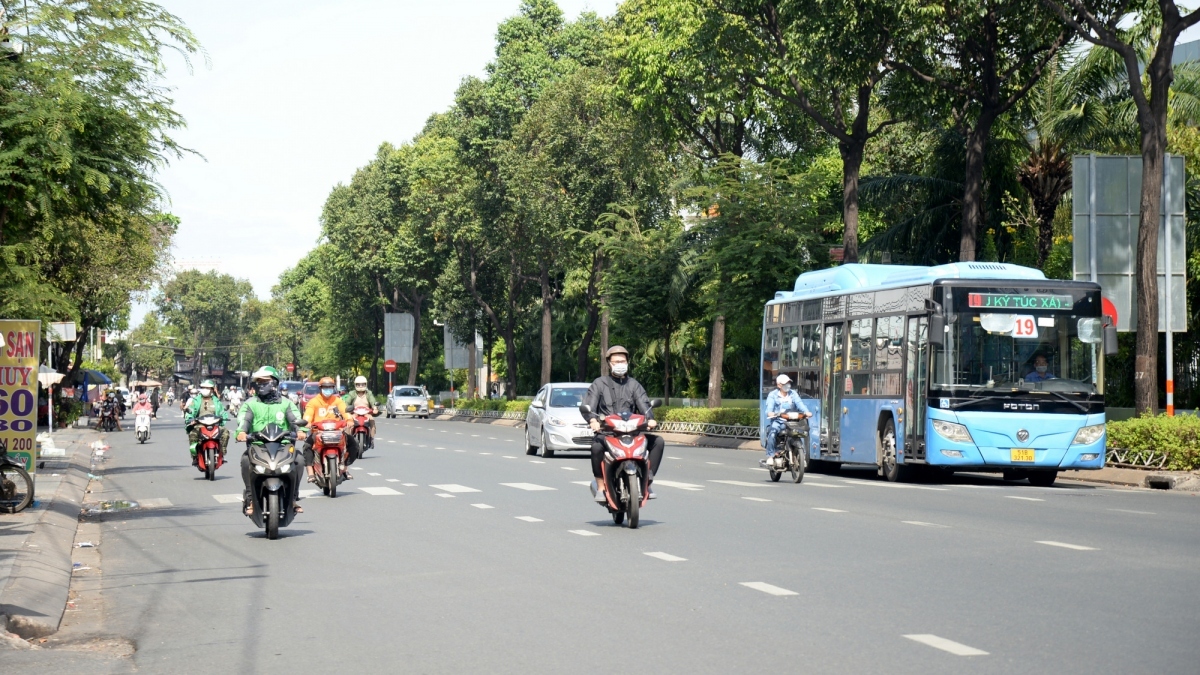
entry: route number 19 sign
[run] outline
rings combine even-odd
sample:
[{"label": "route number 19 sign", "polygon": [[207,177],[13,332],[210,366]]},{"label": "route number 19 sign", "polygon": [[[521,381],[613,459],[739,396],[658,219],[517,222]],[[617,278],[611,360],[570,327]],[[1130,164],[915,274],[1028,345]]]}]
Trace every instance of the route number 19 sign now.
[{"label": "route number 19 sign", "polygon": [[0,348],[0,451],[6,451],[10,457],[21,462],[30,473],[34,473],[36,447],[35,442],[37,418],[37,378],[40,344],[40,321],[0,320],[0,333],[3,337],[4,346]]}]

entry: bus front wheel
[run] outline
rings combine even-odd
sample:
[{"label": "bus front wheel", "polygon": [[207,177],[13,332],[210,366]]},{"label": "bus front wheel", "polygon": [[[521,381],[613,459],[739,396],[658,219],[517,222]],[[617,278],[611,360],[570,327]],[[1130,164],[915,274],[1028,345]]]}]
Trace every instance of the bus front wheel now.
[{"label": "bus front wheel", "polygon": [[886,422],[880,434],[881,456],[881,473],[888,482],[908,482],[911,478],[911,467],[900,464],[897,455],[895,429],[893,421],[889,418]]}]

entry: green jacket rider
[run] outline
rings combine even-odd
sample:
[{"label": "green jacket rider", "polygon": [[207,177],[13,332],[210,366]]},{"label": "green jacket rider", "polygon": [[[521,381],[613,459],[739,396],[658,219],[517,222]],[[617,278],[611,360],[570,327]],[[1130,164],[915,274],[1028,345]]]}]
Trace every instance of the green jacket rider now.
[{"label": "green jacket rider", "polygon": [[[282,396],[279,387],[280,377],[278,371],[270,366],[264,366],[255,372],[252,377],[256,394],[243,404],[239,417],[238,442],[245,442],[250,434],[258,433],[271,424],[276,424],[288,432],[297,432],[299,441],[304,438],[302,416],[296,404],[286,397]],[[252,497],[250,489],[252,474],[248,449],[241,458],[241,471],[244,483],[244,511],[248,516],[253,510]],[[296,509],[298,513],[303,511],[298,502],[298,493],[299,481],[297,481]]]}]

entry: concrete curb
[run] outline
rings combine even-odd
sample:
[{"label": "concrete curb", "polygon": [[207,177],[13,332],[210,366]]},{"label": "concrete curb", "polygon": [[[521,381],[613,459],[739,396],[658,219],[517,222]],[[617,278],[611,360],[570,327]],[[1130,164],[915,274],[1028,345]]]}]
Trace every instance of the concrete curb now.
[{"label": "concrete curb", "polygon": [[67,603],[72,574],[72,552],[82,502],[89,480],[91,434],[85,434],[73,443],[70,463],[61,482],[38,521],[33,526],[34,530],[16,557],[8,584],[0,592],[0,615],[7,616],[7,630],[25,639],[44,637],[57,631]]}]

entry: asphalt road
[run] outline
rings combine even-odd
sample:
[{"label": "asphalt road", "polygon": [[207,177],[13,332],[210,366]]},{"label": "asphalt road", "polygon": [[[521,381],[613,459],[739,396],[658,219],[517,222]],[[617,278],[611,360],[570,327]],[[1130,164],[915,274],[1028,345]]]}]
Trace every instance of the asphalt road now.
[{"label": "asphalt road", "polygon": [[121,660],[88,653],[8,652],[4,661],[43,672],[182,672],[195,673],[352,672],[454,673],[667,672],[1108,673],[1196,673],[1200,668],[1195,622],[1200,584],[1200,499],[1190,495],[1070,484],[1044,489],[969,476],[945,484],[891,485],[862,470],[809,476],[799,485],[769,482],[752,452],[670,446],[640,530],[616,527],[588,493],[589,466],[583,455],[544,460],[526,455],[522,429],[454,422],[379,419],[379,439],[334,500],[315,496],[278,541],[268,541],[240,512],[241,480],[233,463],[208,483],[188,464],[178,411],[157,421],[150,444],[137,446],[130,432],[109,435],[110,457],[97,498],[136,500],[143,506],[101,517],[101,607],[69,614],[68,629],[130,640],[137,652]]}]

